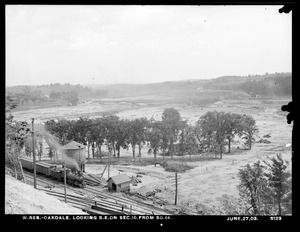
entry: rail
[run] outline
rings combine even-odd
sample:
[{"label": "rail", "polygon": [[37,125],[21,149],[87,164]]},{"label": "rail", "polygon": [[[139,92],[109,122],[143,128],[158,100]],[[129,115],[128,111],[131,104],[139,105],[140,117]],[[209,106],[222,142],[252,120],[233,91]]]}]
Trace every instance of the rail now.
[{"label": "rail", "polygon": [[[74,188],[74,187],[67,186],[68,192],[72,192],[82,196],[76,196],[73,194],[68,193],[67,195],[68,203],[73,206],[79,208],[83,210],[88,210],[90,207],[91,213],[95,213],[93,204],[105,210],[99,210],[99,214],[108,214],[109,212],[112,214],[117,214],[121,213],[125,214],[142,215],[168,215],[173,214],[172,212],[158,208],[146,203],[132,199],[131,199],[126,196],[117,196],[111,193],[104,193],[103,188],[92,186],[87,186],[83,189]],[[63,189],[63,183],[49,178],[44,176],[38,175],[38,185],[45,187],[49,187],[49,189],[56,188]],[[39,188],[41,190],[45,191],[47,194],[52,195],[63,201],[64,199],[64,194],[50,190]],[[27,184],[32,184],[33,180],[32,173],[25,171],[25,176]]]}]

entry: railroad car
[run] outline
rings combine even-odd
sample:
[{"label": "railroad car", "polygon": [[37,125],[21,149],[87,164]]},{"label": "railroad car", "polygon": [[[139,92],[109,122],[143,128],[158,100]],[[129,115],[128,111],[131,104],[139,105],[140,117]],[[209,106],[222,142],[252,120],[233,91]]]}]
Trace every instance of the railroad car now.
[{"label": "railroad car", "polygon": [[33,171],[33,163],[32,159],[31,159],[27,157],[21,157],[20,160],[23,168],[24,168],[28,170]]},{"label": "railroad car", "polygon": [[53,169],[54,171],[56,167],[56,165],[55,164],[51,164],[44,162],[38,162],[37,161],[36,166],[37,173],[41,173],[45,175],[50,176]]},{"label": "railroad car", "polygon": [[[38,161],[40,162],[36,162],[36,171],[37,173],[47,175],[45,176],[50,177],[59,181],[64,181],[64,170],[61,165],[51,164],[44,162]],[[83,177],[82,172],[72,172],[70,168],[66,168],[66,182],[71,185],[74,186],[78,187],[83,188],[87,185],[86,184]],[[23,168],[33,172],[33,161],[31,158],[25,157],[21,157],[20,160]]]}]

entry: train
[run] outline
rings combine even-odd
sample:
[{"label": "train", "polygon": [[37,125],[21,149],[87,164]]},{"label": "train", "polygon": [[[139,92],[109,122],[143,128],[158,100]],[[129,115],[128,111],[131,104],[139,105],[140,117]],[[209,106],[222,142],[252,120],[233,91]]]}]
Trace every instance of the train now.
[{"label": "train", "polygon": [[[63,182],[64,180],[64,169],[62,165],[56,164],[52,164],[41,161],[37,162],[36,163],[36,173],[42,174],[53,179]],[[87,185],[83,177],[83,173],[80,171],[75,171],[69,168],[66,168],[66,182],[70,185],[81,188],[83,188]],[[30,158],[26,157],[20,157],[20,160],[23,168],[28,170],[32,172],[34,171],[33,162],[34,161]]]}]

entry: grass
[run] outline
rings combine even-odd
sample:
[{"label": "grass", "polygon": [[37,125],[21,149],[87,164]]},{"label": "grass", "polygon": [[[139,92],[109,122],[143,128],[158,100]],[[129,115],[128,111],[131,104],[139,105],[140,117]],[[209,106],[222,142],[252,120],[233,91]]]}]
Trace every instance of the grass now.
[{"label": "grass", "polygon": [[[171,156],[167,156],[163,157],[160,153],[156,158],[156,164],[160,164],[162,167],[162,163],[167,162],[172,162],[172,161],[183,163],[187,162],[208,161],[218,160],[218,158],[216,159],[214,154],[212,153],[204,153],[202,154],[192,155],[191,158],[187,155],[183,157],[181,156],[173,156],[173,160],[172,160]],[[141,160],[141,162],[137,156],[135,162],[132,161],[132,156],[122,156],[122,153],[119,159],[116,157],[111,156],[110,161],[111,164],[131,165],[140,166],[154,165],[155,163],[154,158],[146,155],[142,156]],[[102,164],[106,165],[108,163],[108,159],[106,155],[104,155],[102,161],[100,161],[100,158],[90,158],[88,162],[90,164]]]}]

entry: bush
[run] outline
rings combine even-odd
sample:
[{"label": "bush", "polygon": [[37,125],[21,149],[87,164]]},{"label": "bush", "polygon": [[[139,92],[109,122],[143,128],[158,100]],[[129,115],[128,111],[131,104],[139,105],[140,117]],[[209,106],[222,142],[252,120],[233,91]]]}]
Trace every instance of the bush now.
[{"label": "bush", "polygon": [[164,161],[161,165],[166,171],[173,172],[178,172],[182,173],[186,171],[187,170],[194,168],[190,166],[185,163],[173,161]]}]

